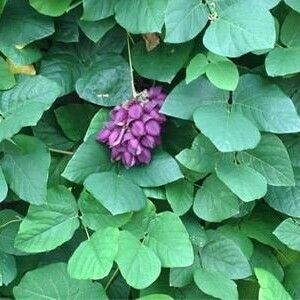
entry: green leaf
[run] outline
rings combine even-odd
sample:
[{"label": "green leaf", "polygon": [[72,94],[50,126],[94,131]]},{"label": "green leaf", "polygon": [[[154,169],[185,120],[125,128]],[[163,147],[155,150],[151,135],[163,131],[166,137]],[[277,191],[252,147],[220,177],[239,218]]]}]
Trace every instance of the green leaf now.
[{"label": "green leaf", "polygon": [[53,0],[49,1],[37,0],[29,0],[31,6],[35,9],[40,13],[46,15],[56,17],[62,15],[68,8],[72,1],[73,0]]},{"label": "green leaf", "polygon": [[97,21],[108,17],[114,14],[114,8],[118,0],[104,0],[100,1],[96,0],[83,0],[83,14],[81,18],[82,20],[89,21]]},{"label": "green leaf", "polygon": [[114,215],[120,214],[133,211],[138,211],[142,209],[146,206],[146,197],[142,190],[136,185],[127,179],[112,172],[104,172],[92,174],[84,181],[84,185],[87,190],[106,208]]},{"label": "green leaf", "polygon": [[158,277],[160,273],[161,269],[161,264],[158,258],[152,250],[143,244],[134,236],[130,233],[125,230],[120,232],[119,239],[119,250],[116,259],[119,268],[122,275],[125,279],[128,284],[133,287],[137,289],[142,289],[147,287],[155,281]]},{"label": "green leaf", "polygon": [[205,47],[214,53],[224,56],[233,57],[237,57],[252,51],[268,49],[274,47],[276,35],[275,30],[275,25],[273,17],[267,9],[262,5],[254,1],[244,1],[240,0],[229,6],[218,14],[218,18],[212,22],[206,31],[203,40]]},{"label": "green leaf", "polygon": [[97,231],[87,240],[81,243],[72,255],[68,263],[68,272],[72,278],[81,279],[91,279],[95,280],[100,279],[108,275],[113,265],[113,262],[116,257],[118,251],[119,233],[118,229],[109,227],[105,229]]},{"label": "green leaf", "polygon": [[212,296],[218,298],[225,300],[231,300],[238,299],[238,292],[236,284],[231,280],[219,273],[206,270],[200,267],[196,270],[194,274],[194,278],[195,282],[200,289],[207,294]]},{"label": "green leaf", "polygon": [[55,24],[56,30],[53,36],[53,40],[61,42],[66,43],[74,43],[79,42],[79,36],[78,23],[77,25],[78,19],[78,14],[76,10],[68,13],[58,18],[55,18]]},{"label": "green leaf", "polygon": [[299,167],[294,169],[295,179],[296,185],[292,187],[276,187],[270,186],[267,193],[265,197],[266,202],[274,209],[290,216],[295,217],[300,217],[300,171]]},{"label": "green leaf", "polygon": [[[298,58],[300,54],[300,47],[292,47],[290,48],[276,48],[269,52],[266,59],[265,63],[266,67],[266,70],[269,76],[273,77],[277,76],[281,76],[293,74],[300,72],[300,64]],[[278,62],[279,61],[282,63],[278,64]]]},{"label": "green leaf", "polygon": [[260,285],[259,296],[259,300],[275,299],[282,300],[292,300],[292,299],[288,293],[274,275],[263,269],[257,268],[255,270],[255,274],[258,279],[259,285]]},{"label": "green leaf", "polygon": [[177,215],[182,215],[186,213],[191,207],[193,203],[193,195],[194,191],[193,184],[190,182],[184,179],[182,179],[170,184],[166,186],[166,195],[168,202],[169,202],[172,209]]},{"label": "green leaf", "polygon": [[58,85],[54,82],[49,80],[42,76],[38,75],[39,76],[25,76],[19,77],[18,84],[12,89],[0,93],[0,110],[3,118],[0,124],[0,141],[11,137],[19,131],[22,127],[35,125],[42,115],[44,111],[48,109],[59,95],[60,95],[61,91]]},{"label": "green leaf", "polygon": [[[16,300],[23,300],[27,299],[36,300],[46,299],[67,300],[95,299],[108,300],[108,299],[102,286],[98,283],[92,283],[92,281],[84,281],[70,278],[70,277],[67,271],[67,264],[61,262],[52,264],[27,272],[18,285],[13,289],[14,295]],[[49,284],[47,284],[40,278],[47,278]]]},{"label": "green leaf", "polygon": [[291,8],[300,13],[300,3],[296,0],[284,0],[286,4],[290,6]]},{"label": "green leaf", "polygon": [[184,81],[180,82],[172,91],[168,96],[165,101],[162,107],[161,112],[167,115],[187,120],[192,119],[193,114],[196,109],[202,105],[206,103],[211,103],[215,102],[220,103],[226,103],[228,97],[228,93],[215,88],[205,77],[201,77],[188,84]]},{"label": "green leaf", "polygon": [[186,230],[179,217],[174,214],[170,212],[164,212],[159,214],[158,214],[156,218],[152,220],[149,227],[147,236],[145,240],[145,245],[149,246],[156,254],[159,258],[163,267],[184,267],[188,266],[192,264],[194,259],[193,249]]},{"label": "green leaf", "polygon": [[287,95],[283,93],[281,89],[277,86],[264,79],[258,75],[248,74],[242,76],[237,90],[233,94],[233,110],[240,112],[254,124],[259,130],[276,133],[285,133],[300,132],[300,120],[292,101]]},{"label": "green leaf", "polygon": [[65,135],[71,140],[75,141],[79,141],[84,138],[85,134],[94,115],[96,111],[94,106],[87,104],[68,104],[70,105],[61,106],[54,111],[58,123],[62,129]]},{"label": "green leaf", "polygon": [[220,152],[227,152],[238,151],[255,148],[259,142],[260,138],[260,134],[258,130],[251,122],[236,111],[230,111],[223,105],[205,105],[197,109],[194,114],[194,120],[196,125],[204,135],[208,137],[218,149]]},{"label": "green leaf", "polygon": [[295,299],[299,298],[300,292],[300,263],[298,262],[296,262],[288,266],[284,269],[285,274],[283,283],[285,287],[293,299]]},{"label": "green leaf", "polygon": [[[193,43],[187,43],[174,45],[170,44],[166,44],[162,43],[153,50],[149,52],[147,50],[144,42],[138,42],[132,50],[132,60],[133,66],[137,73],[142,76],[146,78],[160,81],[170,83],[189,58],[189,55],[193,47]],[[165,71],[161,72],[162,68]]]},{"label": "green leaf", "polygon": [[188,84],[192,81],[196,79],[202,75],[206,72],[206,68],[208,64],[208,61],[205,55],[201,53],[198,53],[197,55],[193,57],[193,58],[189,63],[186,69],[186,83]]},{"label": "green leaf", "polygon": [[[79,21],[79,26],[86,36],[94,42],[97,43],[109,30],[115,26],[115,20],[112,18],[108,18],[106,19],[100,20],[95,22],[85,21]],[[102,2],[97,2],[100,3],[104,3]]]},{"label": "green leaf", "polygon": [[24,0],[13,0],[8,2],[4,9],[3,13],[0,20],[0,48],[2,51],[2,47],[13,46],[20,46],[21,48],[31,43],[36,40],[44,38],[54,33],[54,26],[53,22],[50,18],[43,16],[36,12],[33,8],[29,6],[28,2]]},{"label": "green leaf", "polygon": [[129,67],[126,61],[120,56],[109,54],[101,56],[89,67],[81,78],[79,78],[76,84],[76,90],[80,97],[91,103],[106,106],[114,106],[123,102],[130,98],[132,96]]},{"label": "green leaf", "polygon": [[179,179],[184,178],[177,163],[170,154],[161,150],[156,150],[153,154],[152,159],[149,165],[139,166],[134,168],[128,169],[124,169],[123,173],[124,177],[132,181],[136,184],[142,187],[154,187],[164,185],[175,181]]},{"label": "green leaf", "polygon": [[291,249],[298,251],[300,251],[300,223],[297,219],[293,220],[292,218],[289,218],[285,220],[274,230],[276,231],[273,232],[278,239],[285,244]]},{"label": "green leaf", "polygon": [[235,194],[242,200],[246,202],[253,201],[257,199],[262,198],[267,192],[267,182],[264,176],[254,170],[246,165],[240,164],[236,164],[233,162],[229,162],[224,160],[220,160],[216,167],[216,172],[219,179],[223,181],[231,191]]},{"label": "green leaf", "polygon": [[10,153],[6,153],[2,162],[2,167],[4,175],[10,188],[22,199],[30,203],[39,205],[45,203],[47,190],[48,171],[50,163],[50,155],[44,144],[34,137],[22,135],[17,135],[13,140],[15,144],[16,148],[15,152]]},{"label": "green leaf", "polygon": [[182,43],[192,39],[204,28],[208,20],[208,13],[206,5],[197,0],[192,0],[187,2],[187,3],[183,0],[174,0],[168,2],[167,8],[165,14],[165,21],[166,31],[165,42],[170,43]]},{"label": "green leaf", "polygon": [[284,145],[278,137],[274,135],[269,134],[267,135],[263,135],[261,140],[258,146],[253,150],[242,152],[238,154],[238,160],[241,162],[246,164],[261,174],[266,178],[268,184],[275,186],[291,186],[295,185],[293,171],[289,157],[286,149]]},{"label": "green leaf", "polygon": [[46,57],[41,62],[40,74],[49,79],[57,83],[61,88],[61,96],[68,94],[74,91],[76,82],[83,72],[83,68],[79,60],[74,56],[67,54],[54,54]]},{"label": "green leaf", "polygon": [[0,166],[0,202],[2,202],[6,198],[8,191],[8,189],[5,177],[4,176],[2,168]]},{"label": "green leaf", "polygon": [[291,47],[300,47],[300,25],[299,27],[300,21],[300,14],[293,11],[291,11],[287,16],[284,21],[281,28],[280,38],[281,40],[286,46]]},{"label": "green leaf", "polygon": [[245,278],[251,275],[251,269],[248,261],[245,255],[242,251],[240,247],[232,240],[225,236],[220,234],[215,234],[206,245],[202,248],[201,253],[202,264],[203,268],[209,271],[220,273],[226,277],[232,279],[240,279]]},{"label": "green leaf", "polygon": [[102,171],[108,171],[112,169],[112,163],[111,163],[107,147],[101,144],[97,143],[95,139],[95,135],[91,135],[85,142],[81,144],[69,162],[67,166],[62,174],[62,176],[69,180],[79,184],[83,182],[90,174],[96,173]]},{"label": "green leaf", "polygon": [[239,213],[239,204],[238,197],[232,193],[224,183],[218,179],[216,175],[210,175],[204,182],[201,188],[197,191],[194,202],[193,209],[196,215],[200,218],[206,221],[211,222],[219,222],[229,218]]},{"label": "green leaf", "polygon": [[161,294],[150,294],[152,295],[147,295],[137,299],[141,300],[173,300],[173,298],[167,295]]},{"label": "green leaf", "polygon": [[90,124],[86,132],[84,139],[84,141],[87,141],[88,137],[100,131],[106,124],[109,120],[109,110],[105,108],[101,108],[94,116],[90,123]]},{"label": "green leaf", "polygon": [[125,224],[131,219],[132,215],[131,213],[122,214],[114,216],[104,207],[92,196],[84,190],[81,194],[79,199],[78,204],[82,217],[82,221],[84,225],[90,228],[95,231],[97,230],[104,229],[108,227],[120,227]]},{"label": "green leaf", "polygon": [[0,15],[2,13],[7,1],[8,0],[1,0],[0,3]]},{"label": "green leaf", "polygon": [[208,78],[216,87],[220,89],[232,91],[235,90],[238,84],[239,78],[239,73],[237,68],[235,64],[229,60],[222,60],[218,61],[215,61],[208,64],[206,68],[206,74]]},{"label": "green leaf", "polygon": [[6,90],[12,88],[16,83],[14,76],[10,71],[7,63],[1,56],[0,61],[0,90]]},{"label": "green leaf", "polygon": [[[133,1],[129,0],[121,0],[123,1],[118,1],[115,7],[115,17],[118,23],[123,27],[129,32],[134,34],[143,33],[161,32],[162,27],[164,23],[164,15],[168,1],[166,0],[137,0]],[[130,12],[131,17],[128,19],[128,12]]]},{"label": "green leaf", "polygon": [[15,260],[13,256],[0,251],[0,287],[3,285],[7,285],[12,281],[14,280],[17,275],[17,269]]},{"label": "green leaf", "polygon": [[72,237],[75,231],[79,226],[78,214],[77,209],[77,205],[74,197],[66,187],[62,186],[56,187],[48,190],[47,203],[38,206],[36,205],[31,205],[26,216],[23,220],[20,226],[19,231],[15,240],[15,246],[19,249],[30,253],[34,253],[48,251],[53,249],[67,241]]}]

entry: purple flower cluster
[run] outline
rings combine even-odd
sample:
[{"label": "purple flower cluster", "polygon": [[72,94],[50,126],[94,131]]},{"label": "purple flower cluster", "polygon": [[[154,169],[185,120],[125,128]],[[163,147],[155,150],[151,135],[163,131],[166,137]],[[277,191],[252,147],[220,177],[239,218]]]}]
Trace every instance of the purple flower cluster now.
[{"label": "purple flower cluster", "polygon": [[111,150],[111,159],[114,161],[120,161],[128,168],[140,164],[148,164],[151,159],[151,150],[161,143],[161,129],[166,120],[165,116],[159,112],[160,109],[166,96],[161,87],[154,87],[144,91],[135,98],[128,101],[121,105],[115,107],[111,113],[111,119],[106,125],[98,134],[97,141],[107,144]]}]

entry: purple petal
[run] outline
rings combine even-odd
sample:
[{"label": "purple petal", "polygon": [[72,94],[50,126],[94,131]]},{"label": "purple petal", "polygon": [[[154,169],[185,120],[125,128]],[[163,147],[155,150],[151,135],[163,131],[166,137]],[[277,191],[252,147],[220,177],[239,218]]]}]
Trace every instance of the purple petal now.
[{"label": "purple petal", "polygon": [[125,149],[124,147],[115,146],[117,147],[113,147],[111,150],[111,159],[115,161],[119,161],[122,157],[122,153],[126,150]]},{"label": "purple petal", "polygon": [[148,92],[149,97],[150,99],[157,98],[162,92],[162,87],[151,87]]},{"label": "purple petal", "polygon": [[139,137],[143,136],[145,133],[144,123],[142,121],[138,120],[136,121],[134,121],[131,126],[131,131],[134,136]]},{"label": "purple petal", "polygon": [[129,152],[125,151],[122,156],[122,161],[126,168],[127,167],[131,167],[135,165],[136,161],[135,157],[131,154]]},{"label": "purple petal", "polygon": [[112,118],[114,122],[116,125],[120,125],[121,126],[125,124],[127,120],[128,114],[127,110],[121,107],[118,111],[114,113],[113,118]]},{"label": "purple petal", "polygon": [[137,139],[133,139],[128,142],[127,150],[132,154],[134,155],[138,155],[141,154],[142,150],[142,148],[139,141]]},{"label": "purple petal", "polygon": [[138,157],[138,161],[141,163],[145,164],[149,164],[151,160],[151,152],[147,149],[143,149],[141,153]]},{"label": "purple petal", "polygon": [[161,131],[161,129],[160,125],[157,121],[153,120],[148,121],[145,125],[145,129],[146,133],[152,136],[159,136]]},{"label": "purple petal", "polygon": [[144,106],[144,110],[146,113],[150,113],[157,105],[157,103],[153,101],[148,101]]},{"label": "purple petal", "polygon": [[96,139],[98,142],[102,142],[103,143],[107,142],[109,137],[111,133],[111,131],[109,129],[105,128],[103,128],[97,135]]},{"label": "purple petal", "polygon": [[149,135],[144,136],[141,140],[142,147],[143,146],[148,148],[152,148],[151,149],[155,147],[156,143],[155,138]]},{"label": "purple petal", "polygon": [[125,131],[125,129],[124,128],[120,129],[121,128],[115,128],[111,133],[109,137],[108,143],[110,147],[113,147],[120,144],[124,135]]},{"label": "purple petal", "polygon": [[142,106],[140,104],[136,103],[132,104],[129,108],[128,113],[130,118],[134,119],[138,119],[142,116],[143,110]]}]

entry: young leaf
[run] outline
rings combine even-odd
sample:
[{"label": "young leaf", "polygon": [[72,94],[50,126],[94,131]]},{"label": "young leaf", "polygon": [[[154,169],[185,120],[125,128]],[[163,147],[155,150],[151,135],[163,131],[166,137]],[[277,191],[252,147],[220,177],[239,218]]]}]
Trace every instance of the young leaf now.
[{"label": "young leaf", "polygon": [[208,61],[205,55],[201,53],[198,53],[189,63],[189,64],[186,69],[186,83],[188,84],[192,81],[196,79],[202,75],[206,72],[206,68],[208,64]]},{"label": "young leaf", "polygon": [[62,186],[56,187],[48,190],[47,203],[38,206],[36,205],[31,205],[26,216],[22,222],[15,240],[15,246],[19,249],[31,253],[35,253],[47,251],[54,249],[70,239],[73,235],[75,231],[79,226],[78,214],[77,209],[77,205],[74,197],[66,187]]}]

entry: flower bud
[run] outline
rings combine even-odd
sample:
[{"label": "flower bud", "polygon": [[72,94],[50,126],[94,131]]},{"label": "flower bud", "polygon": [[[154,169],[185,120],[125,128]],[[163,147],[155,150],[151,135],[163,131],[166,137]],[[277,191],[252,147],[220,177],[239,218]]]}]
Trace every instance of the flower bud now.
[{"label": "flower bud", "polygon": [[145,133],[144,123],[142,121],[138,120],[136,121],[134,121],[131,126],[131,133],[136,137],[140,137],[144,135]]},{"label": "flower bud", "polygon": [[145,129],[146,133],[152,136],[158,136],[160,135],[160,131],[161,131],[160,125],[157,121],[153,120],[149,120],[145,125]]},{"label": "flower bud", "polygon": [[142,106],[140,104],[136,103],[132,104],[129,108],[128,113],[130,118],[134,119],[138,119],[142,116],[143,110]]}]

